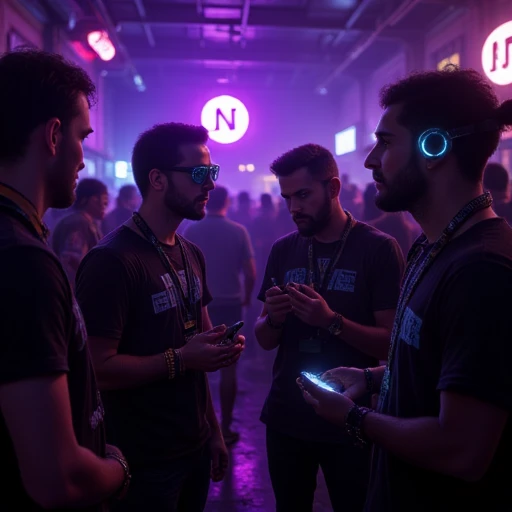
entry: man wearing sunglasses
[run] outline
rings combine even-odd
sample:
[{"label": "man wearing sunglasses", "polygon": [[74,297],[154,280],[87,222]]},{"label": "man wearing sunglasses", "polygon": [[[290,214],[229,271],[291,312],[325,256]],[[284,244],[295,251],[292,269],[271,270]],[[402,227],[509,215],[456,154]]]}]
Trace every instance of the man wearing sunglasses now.
[{"label": "man wearing sunglasses", "polygon": [[236,336],[233,344],[220,346],[226,326],[212,327],[206,307],[212,298],[206,284],[204,257],[199,248],[175,233],[183,219],[199,220],[204,217],[207,200],[219,173],[219,166],[212,164],[207,146],[208,134],[204,128],[175,123],[156,125],[141,135],[135,144],[132,159],[134,177],[143,199],[140,209],[130,220],[110,234],[86,256],[77,275],[77,297],[83,308],[98,380],[105,393],[105,407],[108,412],[107,436],[118,441],[130,462],[133,477],[130,491],[117,510],[132,511],[172,512],[176,511],[199,512],[203,510],[207,499],[210,478],[217,482],[223,478],[227,465],[227,451],[212,405],[206,373],[229,366],[237,361],[244,347],[244,336]]}]

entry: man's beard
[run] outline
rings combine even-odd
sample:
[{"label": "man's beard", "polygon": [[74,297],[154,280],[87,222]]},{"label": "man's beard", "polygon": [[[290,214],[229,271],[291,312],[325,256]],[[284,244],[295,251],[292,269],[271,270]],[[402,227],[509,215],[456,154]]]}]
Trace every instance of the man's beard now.
[{"label": "man's beard", "polygon": [[380,172],[374,170],[373,174],[375,181],[383,183],[384,187],[384,191],[378,191],[375,197],[375,203],[378,208],[386,212],[414,211],[415,207],[427,191],[428,185],[426,178],[422,173],[416,160],[416,156],[413,155],[407,165],[402,168],[391,181],[387,181]]},{"label": "man's beard", "polygon": [[206,198],[201,196],[191,201],[186,199],[176,190],[172,186],[167,191],[164,197],[164,203],[168,210],[179,217],[185,219],[197,221],[203,219],[205,215],[205,209],[198,209],[198,203]]},{"label": "man's beard", "polygon": [[297,225],[297,229],[302,236],[309,237],[313,236],[321,231],[329,224],[332,214],[332,202],[326,194],[326,200],[319,211],[315,216],[303,215],[299,214],[294,217],[294,221],[301,219],[307,220],[307,223]]}]

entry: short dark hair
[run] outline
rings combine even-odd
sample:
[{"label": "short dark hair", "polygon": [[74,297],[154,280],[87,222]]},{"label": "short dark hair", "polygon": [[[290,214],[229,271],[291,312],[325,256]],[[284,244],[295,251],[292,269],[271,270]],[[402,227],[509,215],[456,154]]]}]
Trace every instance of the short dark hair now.
[{"label": "short dark hair", "polygon": [[137,187],[135,185],[127,184],[129,185],[124,185],[119,189],[118,194],[118,199],[121,201],[129,200],[131,199],[133,194],[138,192],[137,191]]},{"label": "short dark hair", "polygon": [[307,168],[309,173],[316,179],[323,180],[339,176],[339,171],[334,157],[330,151],[319,145],[310,143],[295,148],[285,153],[274,161],[271,165],[271,171],[278,177],[288,176],[300,168]]},{"label": "short dark hair", "polygon": [[272,195],[268,193],[262,193],[260,196],[260,204],[261,210],[268,211],[270,211],[274,209],[274,204],[273,202]]},{"label": "short dark hair", "polygon": [[380,102],[382,109],[397,104],[403,104],[403,109],[398,121],[410,130],[416,140],[428,128],[439,128],[448,130],[495,119],[501,128],[494,131],[482,132],[454,139],[452,151],[456,158],[461,171],[468,180],[474,182],[481,180],[485,164],[498,146],[501,131],[512,124],[512,100],[506,101],[500,107],[498,99],[491,86],[480,73],[471,69],[460,69],[454,66],[449,66],[443,70],[414,73],[395,83],[384,87],[381,91]]},{"label": "short dark hair", "polygon": [[104,194],[108,194],[108,189],[106,185],[101,181],[93,178],[84,178],[78,182],[76,190],[76,199],[74,203],[73,207],[78,210],[84,209],[89,199],[96,196],[100,196]]},{"label": "short dark hair", "polygon": [[65,60],[62,56],[36,49],[23,48],[2,54],[0,58],[0,162],[11,163],[21,158],[29,142],[31,133],[40,125],[55,117],[61,121],[63,128],[77,115],[77,99],[80,93],[84,93],[90,107],[95,98],[96,88],[88,74],[81,68]]},{"label": "short dark hair", "polygon": [[506,168],[502,165],[495,162],[486,164],[488,165],[485,168],[483,181],[485,190],[501,192],[507,191],[509,184],[510,179],[509,174]]},{"label": "short dark hair", "polygon": [[227,205],[229,194],[227,188],[221,186],[217,186],[209,192],[209,196],[208,201],[206,206],[208,210],[217,211],[222,209],[226,207]]},{"label": "short dark hair", "polygon": [[149,174],[152,169],[159,169],[164,170],[176,166],[182,161],[183,157],[180,150],[180,146],[190,144],[206,144],[208,140],[208,132],[204,127],[179,123],[163,123],[154,126],[141,134],[135,144],[132,154],[132,168],[135,181],[142,196],[146,195],[149,185]]},{"label": "short dark hair", "polygon": [[241,204],[245,203],[246,204],[250,204],[251,201],[249,193],[246,191],[240,191],[237,198],[238,199],[238,203]]}]

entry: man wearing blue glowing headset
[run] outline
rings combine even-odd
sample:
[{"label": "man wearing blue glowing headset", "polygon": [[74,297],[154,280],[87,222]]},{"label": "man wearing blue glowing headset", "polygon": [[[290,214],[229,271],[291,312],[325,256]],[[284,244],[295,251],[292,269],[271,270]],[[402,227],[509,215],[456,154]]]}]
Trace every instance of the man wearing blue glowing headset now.
[{"label": "man wearing blue glowing headset", "polygon": [[212,327],[206,306],[212,299],[206,283],[204,256],[198,247],[175,233],[183,219],[200,220],[205,216],[205,205],[219,173],[219,165],[213,165],[207,145],[208,133],[203,127],[172,123],[155,126],[140,135],[134,147],[132,158],[133,175],[143,200],[140,209],[123,225],[111,233],[85,258],[77,275],[77,297],[83,309],[97,376],[105,396],[105,408],[110,421],[107,427],[107,437],[117,440],[125,447],[134,481],[124,501],[119,503],[117,511],[133,511],[172,512],[178,510],[201,512],[206,504],[210,479],[220,481],[226,472],[228,454],[212,403],[206,373],[235,364],[244,348],[244,336],[235,335],[231,344],[221,345],[227,326]]},{"label": "man wearing blue glowing headset", "polygon": [[[372,170],[377,189],[376,204],[385,211],[410,211],[424,231],[410,252],[393,330],[388,366],[372,369],[369,374],[353,368],[336,368],[324,374],[323,379],[338,381],[345,393],[328,391],[303,378],[297,381],[306,399],[321,416],[344,428],[357,444],[374,443],[374,457],[365,512],[447,511],[477,509],[489,511],[505,510],[511,505],[507,484],[512,454],[512,395],[509,382],[512,353],[510,314],[512,283],[512,230],[491,208],[492,198],[483,189],[482,180],[485,165],[498,146],[501,132],[512,125],[512,99],[500,104],[491,86],[474,70],[449,69],[412,75],[382,90],[381,105],[385,109],[376,131],[377,140],[364,165]],[[359,407],[352,402],[367,390],[381,391],[375,411]]]}]

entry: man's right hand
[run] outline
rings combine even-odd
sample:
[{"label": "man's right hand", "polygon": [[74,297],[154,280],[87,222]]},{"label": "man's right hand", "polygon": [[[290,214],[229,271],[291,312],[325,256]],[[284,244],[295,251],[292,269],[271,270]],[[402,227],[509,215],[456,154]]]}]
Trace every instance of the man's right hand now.
[{"label": "man's right hand", "polygon": [[270,321],[274,324],[282,324],[285,322],[286,316],[292,309],[291,301],[288,294],[277,286],[273,286],[266,291],[265,298],[265,304]]},{"label": "man's right hand", "polygon": [[342,386],[344,390],[342,393],[353,401],[356,401],[363,397],[367,392],[367,384],[363,369],[358,368],[344,367],[340,367],[329,370],[323,374],[321,378],[326,382],[331,382],[338,386]]},{"label": "man's right hand", "polygon": [[[207,372],[213,372],[231,365],[235,363],[239,358],[244,348],[244,344],[240,343],[224,346],[216,346],[222,339],[226,330],[226,326],[222,325],[215,328],[192,337],[180,350],[185,368]],[[241,341],[245,340],[241,335],[237,338],[243,338]]]}]

